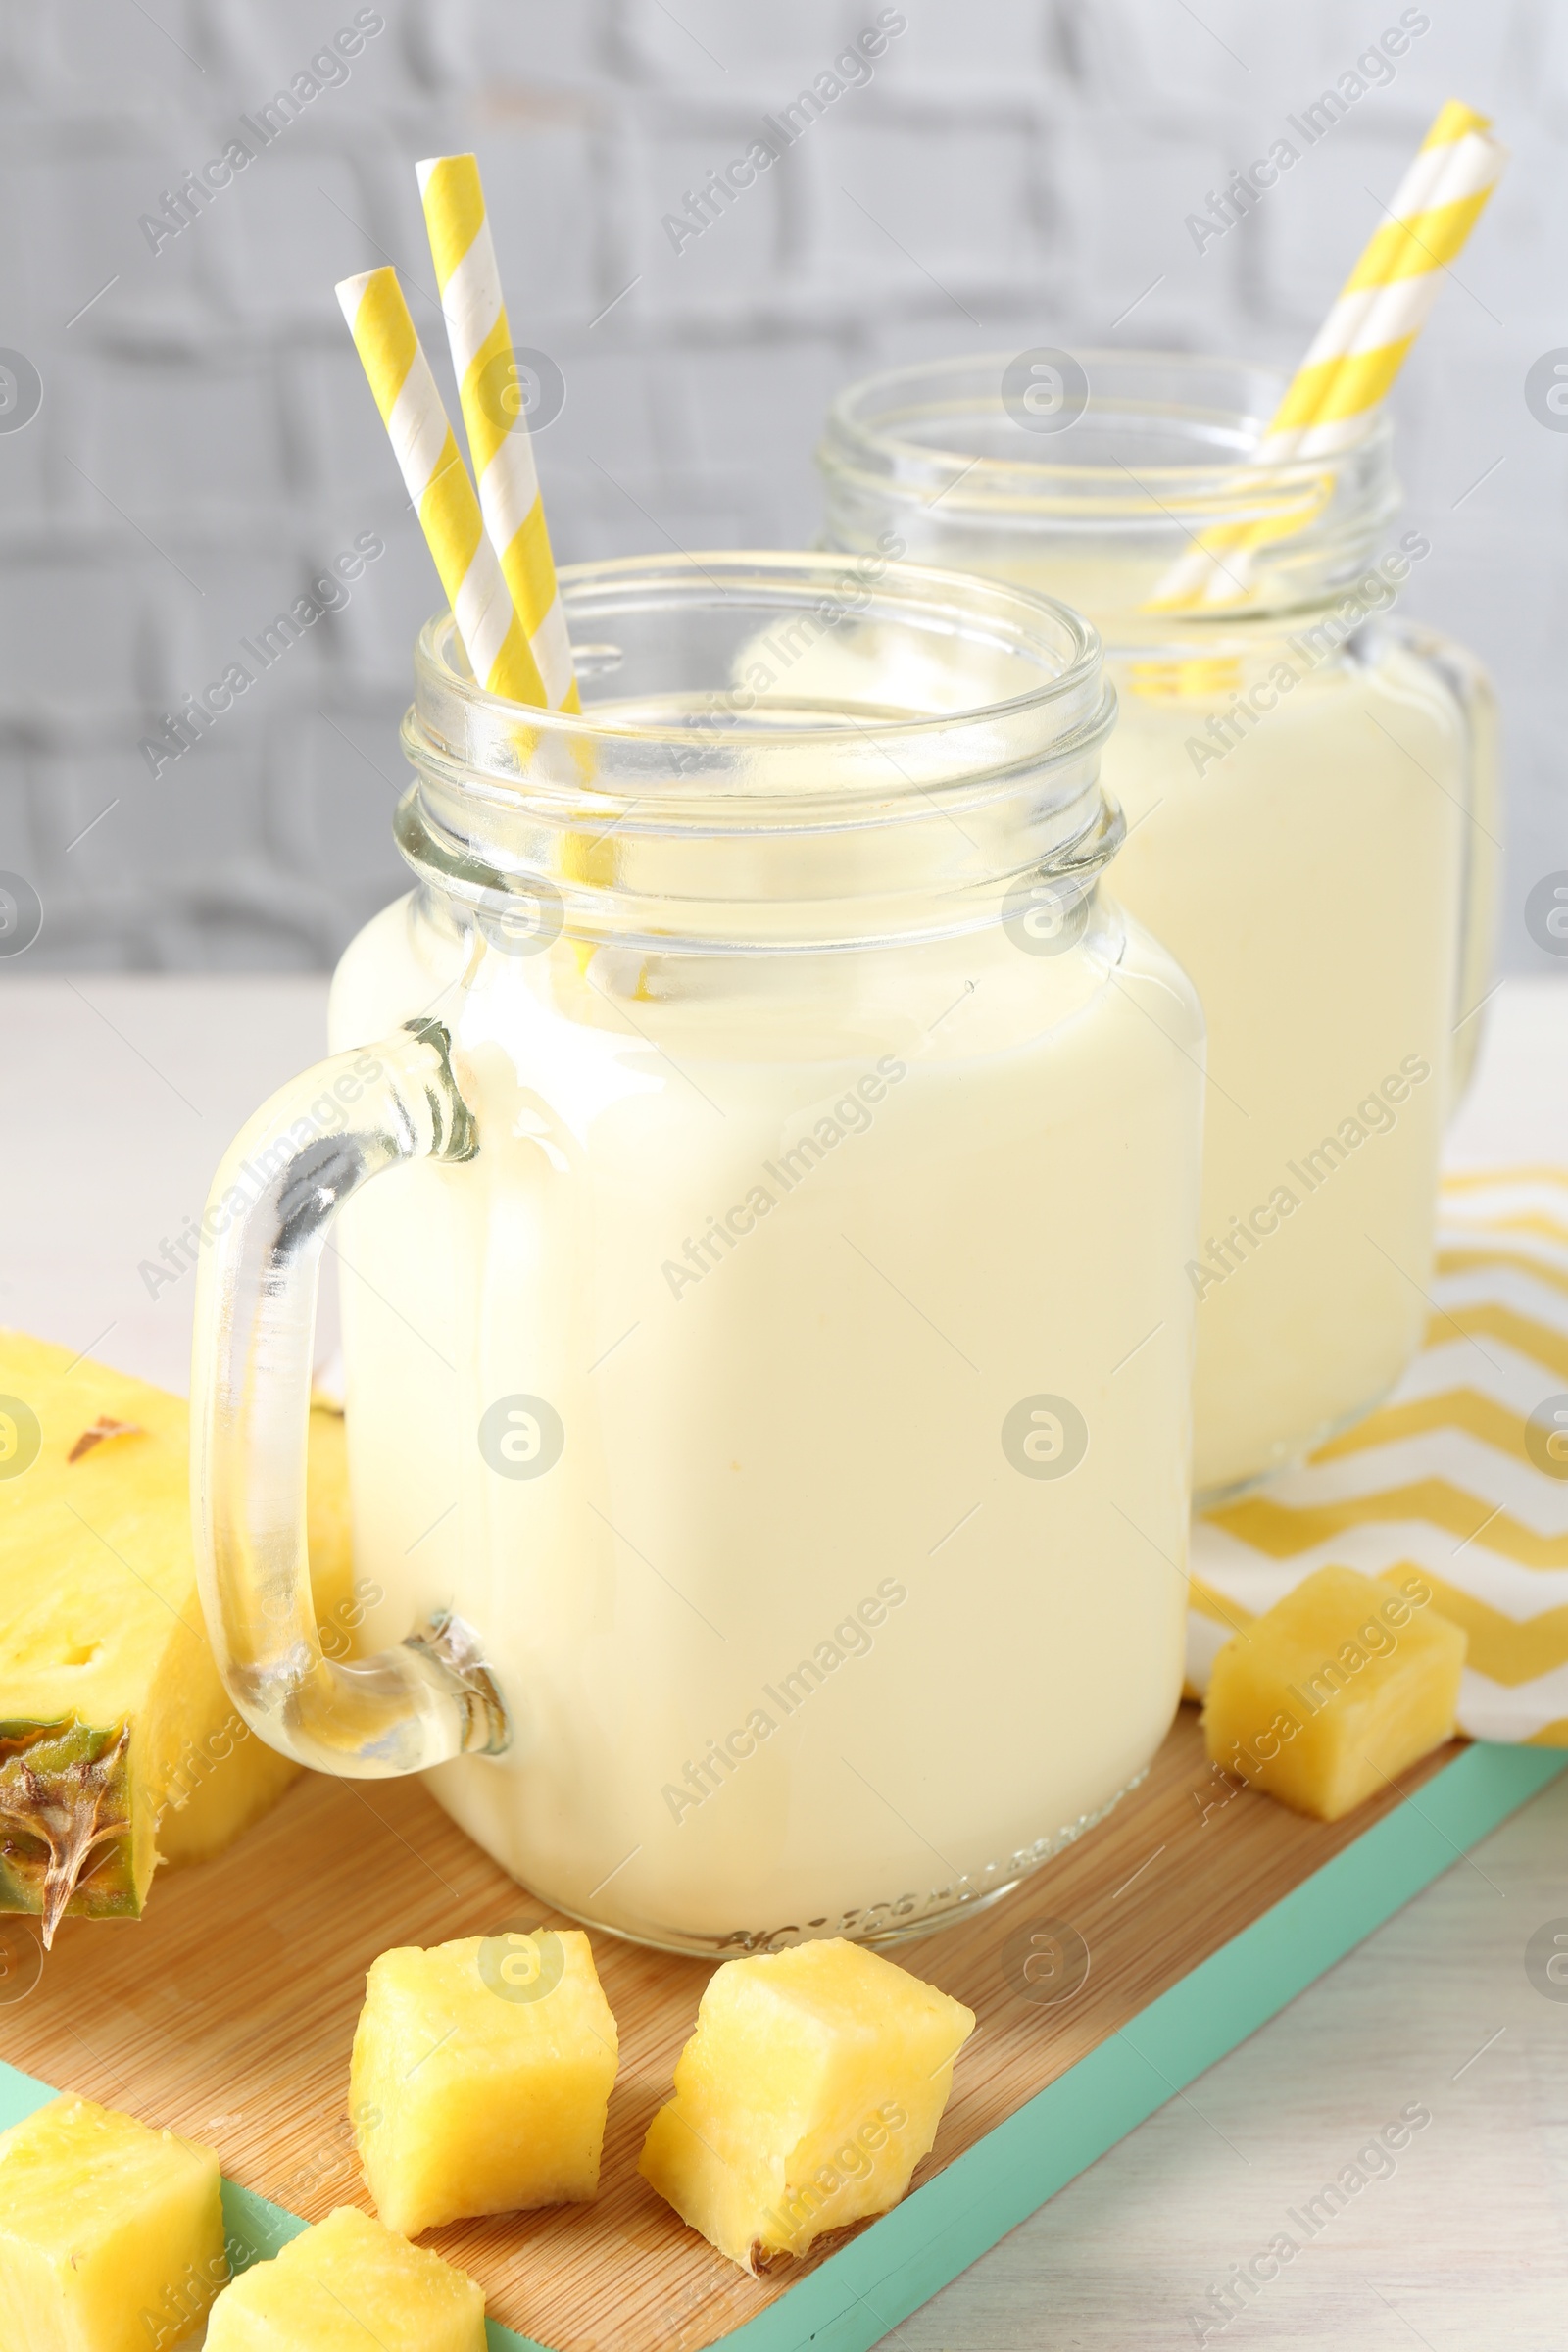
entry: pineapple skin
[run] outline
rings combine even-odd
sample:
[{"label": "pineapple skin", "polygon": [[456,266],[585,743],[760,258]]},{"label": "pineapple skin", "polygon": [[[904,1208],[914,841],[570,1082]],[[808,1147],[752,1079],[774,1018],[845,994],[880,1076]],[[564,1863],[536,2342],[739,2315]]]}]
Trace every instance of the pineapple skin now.
[{"label": "pineapple skin", "polygon": [[674,2097],[653,2118],[638,2168],[658,2192],[718,2250],[754,2274],[783,2255],[803,2256],[817,2236],[887,2210],[906,2194],[914,2168],[930,2150],[950,2093],[956,2057],[975,2027],[974,2014],[962,2004],[863,1947],[836,1937],[722,1964],[702,1996],[697,2027],[675,2065]]},{"label": "pineapple skin", "polygon": [[[300,1770],[251,1733],[224,1692],[206,1636],[197,1592],[190,1524],[187,1405],[179,1397],[18,1332],[0,1332],[0,1394],[24,1399],[42,1425],[40,1453],[23,1474],[0,1481],[0,1911],[44,1912],[44,1847],[27,1833],[28,1774],[74,1800],[85,1759],[106,1759],[95,1821],[115,1830],[88,1854],[64,1912],[90,1917],[139,1916],[158,1861],[201,1861],[220,1851],[274,1803]],[[320,1609],[336,1623],[353,1616],[341,1419],[321,1412],[312,1414],[313,1567]],[[129,1426],[68,1459],[99,1420]]]},{"label": "pineapple skin", "polygon": [[220,2297],[209,2320],[206,2352],[486,2352],[483,2291],[469,2277],[427,2250],[417,2249],[363,2212],[345,2206],[289,2241],[273,2259],[246,2269]]},{"label": "pineapple skin", "polygon": [[[597,2192],[608,2101],[618,2068],[616,2025],[596,1975],[588,1936],[579,1931],[546,1931],[533,1937],[466,1938],[428,1949],[402,1947],[381,1954],[369,1969],[351,2068],[350,2110],[366,2179],[382,2222],[408,2238],[447,2221],[590,2200]],[[550,1985],[541,1997],[528,1997],[540,1981]]]},{"label": "pineapple skin", "polygon": [[171,2347],[192,2334],[228,2278],[217,2154],[86,2100],[67,2096],[53,2101],[0,2136],[0,2340],[10,2352],[146,2352],[154,2344]]},{"label": "pineapple skin", "polygon": [[1314,1572],[1224,1645],[1215,1658],[1202,1719],[1207,1752],[1213,1761],[1293,1809],[1323,1821],[1336,1821],[1353,1810],[1454,1733],[1467,1636],[1431,1607],[1431,1585],[1414,1569],[1384,1581],[1333,1565]]}]

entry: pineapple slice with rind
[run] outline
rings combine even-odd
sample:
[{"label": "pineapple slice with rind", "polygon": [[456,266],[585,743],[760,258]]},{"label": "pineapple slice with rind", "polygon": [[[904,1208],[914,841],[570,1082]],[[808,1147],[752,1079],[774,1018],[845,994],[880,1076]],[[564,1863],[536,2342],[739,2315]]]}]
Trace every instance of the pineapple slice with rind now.
[{"label": "pineapple slice with rind", "polygon": [[217,2154],[84,2099],[67,2096],[50,2102],[0,2136],[0,2342],[8,2352],[146,2352],[153,2346],[172,2347],[195,2330],[227,2278]]},{"label": "pineapple slice with rind", "polygon": [[410,2237],[446,2221],[589,2199],[596,2195],[608,2102],[619,2063],[616,2026],[598,1980],[587,1936],[578,1931],[544,1930],[385,1951],[371,1965],[353,2050],[350,2102],[363,2167],[383,2223]]},{"label": "pineapple slice with rind", "polygon": [[475,2281],[432,2252],[416,2248],[358,2209],[343,2207],[289,2241],[274,2257],[242,2273],[216,2302],[209,2325],[205,2352],[485,2352],[484,2293]]},{"label": "pineapple slice with rind", "polygon": [[954,2062],[976,2023],[967,2007],[863,1947],[839,1938],[726,1962],[715,1971],[701,2000],[697,2028],[675,2066],[675,2097],[654,2117],[639,2163],[642,2174],[687,2222],[733,2261],[756,2273],[785,2255],[803,2256],[818,2235],[887,2210],[905,2194],[915,2167],[930,2150],[951,2090]]},{"label": "pineapple slice with rind", "polygon": [[[139,1915],[157,1860],[198,1861],[221,1849],[275,1799],[299,1769],[252,1735],[223,1690],[211,1654],[197,1593],[190,1525],[187,1406],[181,1398],[17,1332],[0,1332],[0,1910],[41,1914],[46,1944],[64,1912],[96,1917]],[[312,1414],[312,1554],[318,1601],[330,1626],[355,1619],[344,1511],[342,1420]]]},{"label": "pineapple slice with rind", "polygon": [[1311,1574],[1223,1645],[1213,1663],[1203,1715],[1205,1742],[1212,1761],[1298,1812],[1326,1821],[1336,1821],[1394,1783],[1399,1773],[1453,1736],[1466,1643],[1465,1632],[1431,1608],[1432,1588],[1417,1570],[1404,1571],[1395,1580],[1372,1579],[1348,1568],[1328,1565]]}]

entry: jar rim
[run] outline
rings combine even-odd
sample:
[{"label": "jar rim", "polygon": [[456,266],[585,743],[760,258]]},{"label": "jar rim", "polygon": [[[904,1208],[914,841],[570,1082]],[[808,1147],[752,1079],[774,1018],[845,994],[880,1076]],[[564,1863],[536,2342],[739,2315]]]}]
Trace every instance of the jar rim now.
[{"label": "jar rim", "polygon": [[[486,693],[469,674],[449,613],[427,623],[416,645],[416,698],[401,736],[416,780],[396,818],[397,845],[422,881],[499,916],[512,899],[544,897],[576,938],[682,942],[692,953],[783,953],[955,933],[993,920],[999,892],[1020,874],[1056,876],[1080,891],[1115,852],[1122,824],[1099,786],[1099,755],[1117,709],[1096,629],[1075,611],[1032,590],[964,573],[897,564],[879,548],[872,558],[792,552],[637,557],[563,567],[557,582],[586,688],[608,675],[618,693],[579,713],[547,711]],[[760,710],[732,710],[738,678]]]},{"label": "jar rim", "polygon": [[[978,388],[989,378],[995,408],[1004,408],[1004,374],[1030,353],[956,354],[880,370],[842,388],[829,405],[817,461],[825,472],[914,493],[926,486],[962,511],[1032,503],[1030,492],[1054,511],[1133,512],[1146,483],[1154,484],[1167,502],[1234,508],[1238,489],[1255,494],[1266,484],[1269,504],[1289,502],[1326,474],[1361,476],[1375,493],[1388,480],[1392,424],[1382,405],[1343,424],[1340,446],[1331,455],[1256,463],[1254,450],[1291,377],[1266,364],[1202,353],[1087,347],[1057,355],[1078,363],[1087,378],[1086,402],[1102,408],[1102,418],[1161,416],[1176,431],[1189,428],[1196,446],[1205,432],[1211,446],[1191,460],[1141,460],[1136,476],[1123,461],[1074,459],[1070,424],[1050,434],[1051,455],[994,455],[902,433],[895,427],[920,394],[966,378]],[[1139,378],[1165,379],[1165,398],[1139,389]],[[1243,405],[1218,399],[1227,383],[1246,401],[1248,387],[1258,397]],[[1216,456],[1212,443],[1228,434],[1232,447]],[[878,410],[893,413],[894,426],[878,421]],[[1096,376],[1108,388],[1102,403],[1096,395]],[[1171,378],[1188,399],[1169,397]]]},{"label": "jar rim", "polygon": [[[450,612],[431,616],[416,643],[416,699],[410,724],[437,750],[497,780],[512,782],[518,774],[512,751],[491,763],[482,753],[492,737],[514,746],[519,719],[539,742],[577,748],[615,744],[681,752],[712,752],[717,744],[809,754],[850,742],[900,749],[982,720],[1007,725],[1063,705],[1060,736],[1072,737],[1097,719],[1102,700],[1100,633],[1080,612],[1049,594],[945,567],[903,564],[888,554],[868,572],[866,556],[789,551],[715,551],[596,560],[560,567],[557,584],[569,634],[660,600],[669,609],[775,610],[779,622],[843,595],[839,617],[921,623],[949,640],[967,624],[977,643],[1040,663],[1041,681],[1017,694],[908,715],[755,722],[718,735],[709,710],[679,723],[616,716],[613,710],[547,710],[489,693],[471,675]],[[618,650],[588,641],[578,649],[579,676],[602,675],[594,657]],[[796,784],[791,800],[812,799]]]}]

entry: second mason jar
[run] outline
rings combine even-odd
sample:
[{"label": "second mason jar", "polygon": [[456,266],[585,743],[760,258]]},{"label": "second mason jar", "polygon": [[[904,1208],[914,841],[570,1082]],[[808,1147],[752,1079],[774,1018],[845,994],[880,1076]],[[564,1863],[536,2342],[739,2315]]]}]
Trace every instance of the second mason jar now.
[{"label": "second mason jar", "polygon": [[1088,612],[1102,632],[1123,709],[1104,765],[1129,823],[1115,887],[1198,983],[1210,1032],[1201,1245],[1188,1270],[1199,1310],[1195,1482],[1210,1500],[1234,1493],[1359,1415],[1391,1387],[1417,1347],[1427,1311],[1440,1137],[1475,1037],[1488,955],[1495,837],[1489,694],[1475,665],[1443,639],[1381,618],[1430,547],[1414,530],[1384,548],[1396,505],[1387,418],[1361,420],[1333,459],[1259,468],[1249,461],[1282,385],[1264,370],[1168,355],[1039,353],[914,366],[856,384],[832,408],[822,450],[829,546],[852,550],[896,541],[910,556],[1050,590]]}]

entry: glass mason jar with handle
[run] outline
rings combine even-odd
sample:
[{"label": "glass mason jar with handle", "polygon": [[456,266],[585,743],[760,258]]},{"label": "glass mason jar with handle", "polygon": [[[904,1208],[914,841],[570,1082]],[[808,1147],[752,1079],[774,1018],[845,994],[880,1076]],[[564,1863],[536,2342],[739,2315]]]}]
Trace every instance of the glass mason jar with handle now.
[{"label": "glass mason jar with handle", "polygon": [[857,383],[832,406],[819,458],[826,481],[826,544],[853,551],[896,529],[912,557],[1062,595],[1096,622],[1122,701],[1104,775],[1125,808],[1130,837],[1117,864],[1117,893],[1197,982],[1210,1032],[1201,1242],[1190,1274],[1199,1300],[1195,1483],[1206,1500],[1239,1491],[1365,1411],[1389,1390],[1419,1343],[1427,1308],[1441,1133],[1474,1052],[1491,953],[1498,828],[1491,692],[1476,663],[1434,632],[1387,617],[1396,589],[1429,551],[1414,531],[1380,556],[1396,504],[1387,416],[1360,419],[1336,458],[1258,468],[1247,462],[1284,384],[1262,369],[1186,356],[1061,352],[933,362]]},{"label": "glass mason jar with handle", "polygon": [[[796,555],[589,564],[561,575],[585,706],[580,718],[520,710],[471,683],[445,619],[423,631],[404,741],[416,777],[395,828],[417,884],[348,948],[331,991],[331,1059],[281,1092],[239,1136],[216,1180],[197,1317],[195,1489],[205,1604],[228,1689],[259,1735],[314,1767],[361,1777],[428,1770],[437,1799],[534,1894],[588,1922],[669,1947],[722,1953],[818,1934],[893,1936],[1001,1890],[1103,1811],[1145,1771],[1181,1690],[1202,1028],[1189,981],[1098,887],[1121,827],[1097,779],[1114,710],[1093,631],[1065,609],[1004,587],[871,562]],[[363,1661],[322,1655],[303,1544],[302,1477],[317,1269],[326,1247],[341,1263],[356,1565],[380,1590]]]}]

